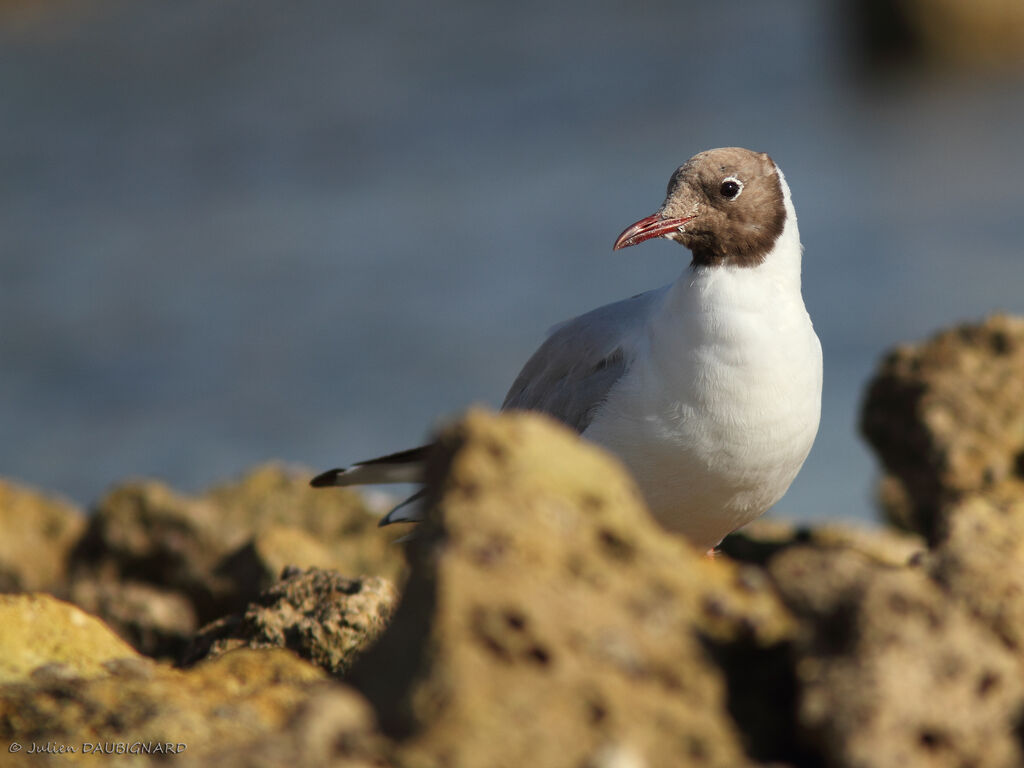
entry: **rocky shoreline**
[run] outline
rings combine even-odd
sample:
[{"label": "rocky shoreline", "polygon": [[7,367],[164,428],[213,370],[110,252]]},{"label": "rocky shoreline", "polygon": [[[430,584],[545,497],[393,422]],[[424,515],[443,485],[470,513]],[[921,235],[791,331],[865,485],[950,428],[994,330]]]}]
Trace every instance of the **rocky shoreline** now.
[{"label": "rocky shoreline", "polygon": [[865,530],[833,525],[802,529],[766,520],[728,538],[713,561],[651,522],[630,480],[611,458],[539,415],[472,412],[445,430],[427,476],[434,517],[403,547],[354,492],[310,490],[307,472],[271,465],[193,498],[150,481],[127,482],[102,498],[89,515],[41,492],[0,482],[0,765],[84,764],[102,755],[126,765],[265,766],[563,766],[602,768],[674,766],[1005,767],[1024,763],[1024,320],[997,316],[894,351],[884,359],[864,401],[862,428],[886,468],[880,494],[890,528]]}]

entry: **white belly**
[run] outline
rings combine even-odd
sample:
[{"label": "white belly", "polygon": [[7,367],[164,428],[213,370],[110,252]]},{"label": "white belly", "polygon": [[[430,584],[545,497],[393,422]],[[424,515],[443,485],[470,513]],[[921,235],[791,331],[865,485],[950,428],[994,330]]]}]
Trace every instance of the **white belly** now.
[{"label": "white belly", "polygon": [[723,336],[716,334],[681,336],[666,347],[655,338],[646,346],[582,435],[616,453],[633,473],[654,516],[666,527],[684,534],[700,547],[711,548],[727,534],[762,514],[784,495],[808,455],[819,425],[821,389],[821,350],[805,312],[799,323],[774,327],[746,319]]}]

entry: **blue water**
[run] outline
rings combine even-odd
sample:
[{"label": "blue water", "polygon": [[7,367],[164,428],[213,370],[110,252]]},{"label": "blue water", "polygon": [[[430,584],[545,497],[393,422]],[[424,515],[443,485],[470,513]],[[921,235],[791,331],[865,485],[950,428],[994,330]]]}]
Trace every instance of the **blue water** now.
[{"label": "blue water", "polygon": [[611,244],[622,227],[655,210],[672,169],[698,150],[736,144],[768,151],[783,168],[792,189],[805,245],[804,293],[826,354],[826,384],[821,432],[810,460],[776,513],[804,519],[873,517],[874,462],[854,428],[863,386],[886,348],[995,310],[1024,311],[1021,209],[1024,205],[1024,78],[918,73],[865,82],[852,67],[842,3],[807,0],[721,3],[527,2],[492,6],[460,1],[374,4],[248,0],[95,0],[91,3],[14,6],[0,28],[0,473],[89,502],[126,475],[155,476],[192,491],[271,457],[322,468],[409,446],[441,420],[471,403],[496,404],[549,325],[589,308],[672,280],[687,262],[687,252],[666,241],[612,254]]}]

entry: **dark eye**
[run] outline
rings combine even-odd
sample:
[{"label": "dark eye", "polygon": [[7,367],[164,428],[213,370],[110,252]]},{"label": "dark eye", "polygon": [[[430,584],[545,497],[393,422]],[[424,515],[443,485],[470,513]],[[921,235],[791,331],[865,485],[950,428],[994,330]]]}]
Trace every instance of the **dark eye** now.
[{"label": "dark eye", "polygon": [[726,179],[721,183],[720,190],[720,194],[727,199],[732,200],[736,198],[740,193],[742,189],[742,184],[736,179],[731,177]]}]

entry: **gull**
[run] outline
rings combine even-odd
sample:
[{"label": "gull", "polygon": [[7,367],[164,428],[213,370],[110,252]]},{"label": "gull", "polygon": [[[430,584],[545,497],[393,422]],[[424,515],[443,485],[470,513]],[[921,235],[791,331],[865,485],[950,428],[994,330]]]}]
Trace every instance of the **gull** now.
[{"label": "gull", "polygon": [[[666,238],[688,248],[692,259],[673,283],[591,311],[555,326],[515,379],[501,409],[543,411],[617,456],[631,472],[653,516],[667,529],[680,533],[702,549],[712,549],[724,536],[763,514],[784,496],[809,454],[819,426],[822,385],[822,352],[800,290],[802,249],[792,197],[783,173],[767,154],[730,146],[698,153],[673,173],[661,208],[623,230],[612,250],[620,250],[653,238]],[[421,481],[428,445],[324,472],[310,481],[314,487]],[[380,524],[422,520],[422,491],[390,511]]]}]

